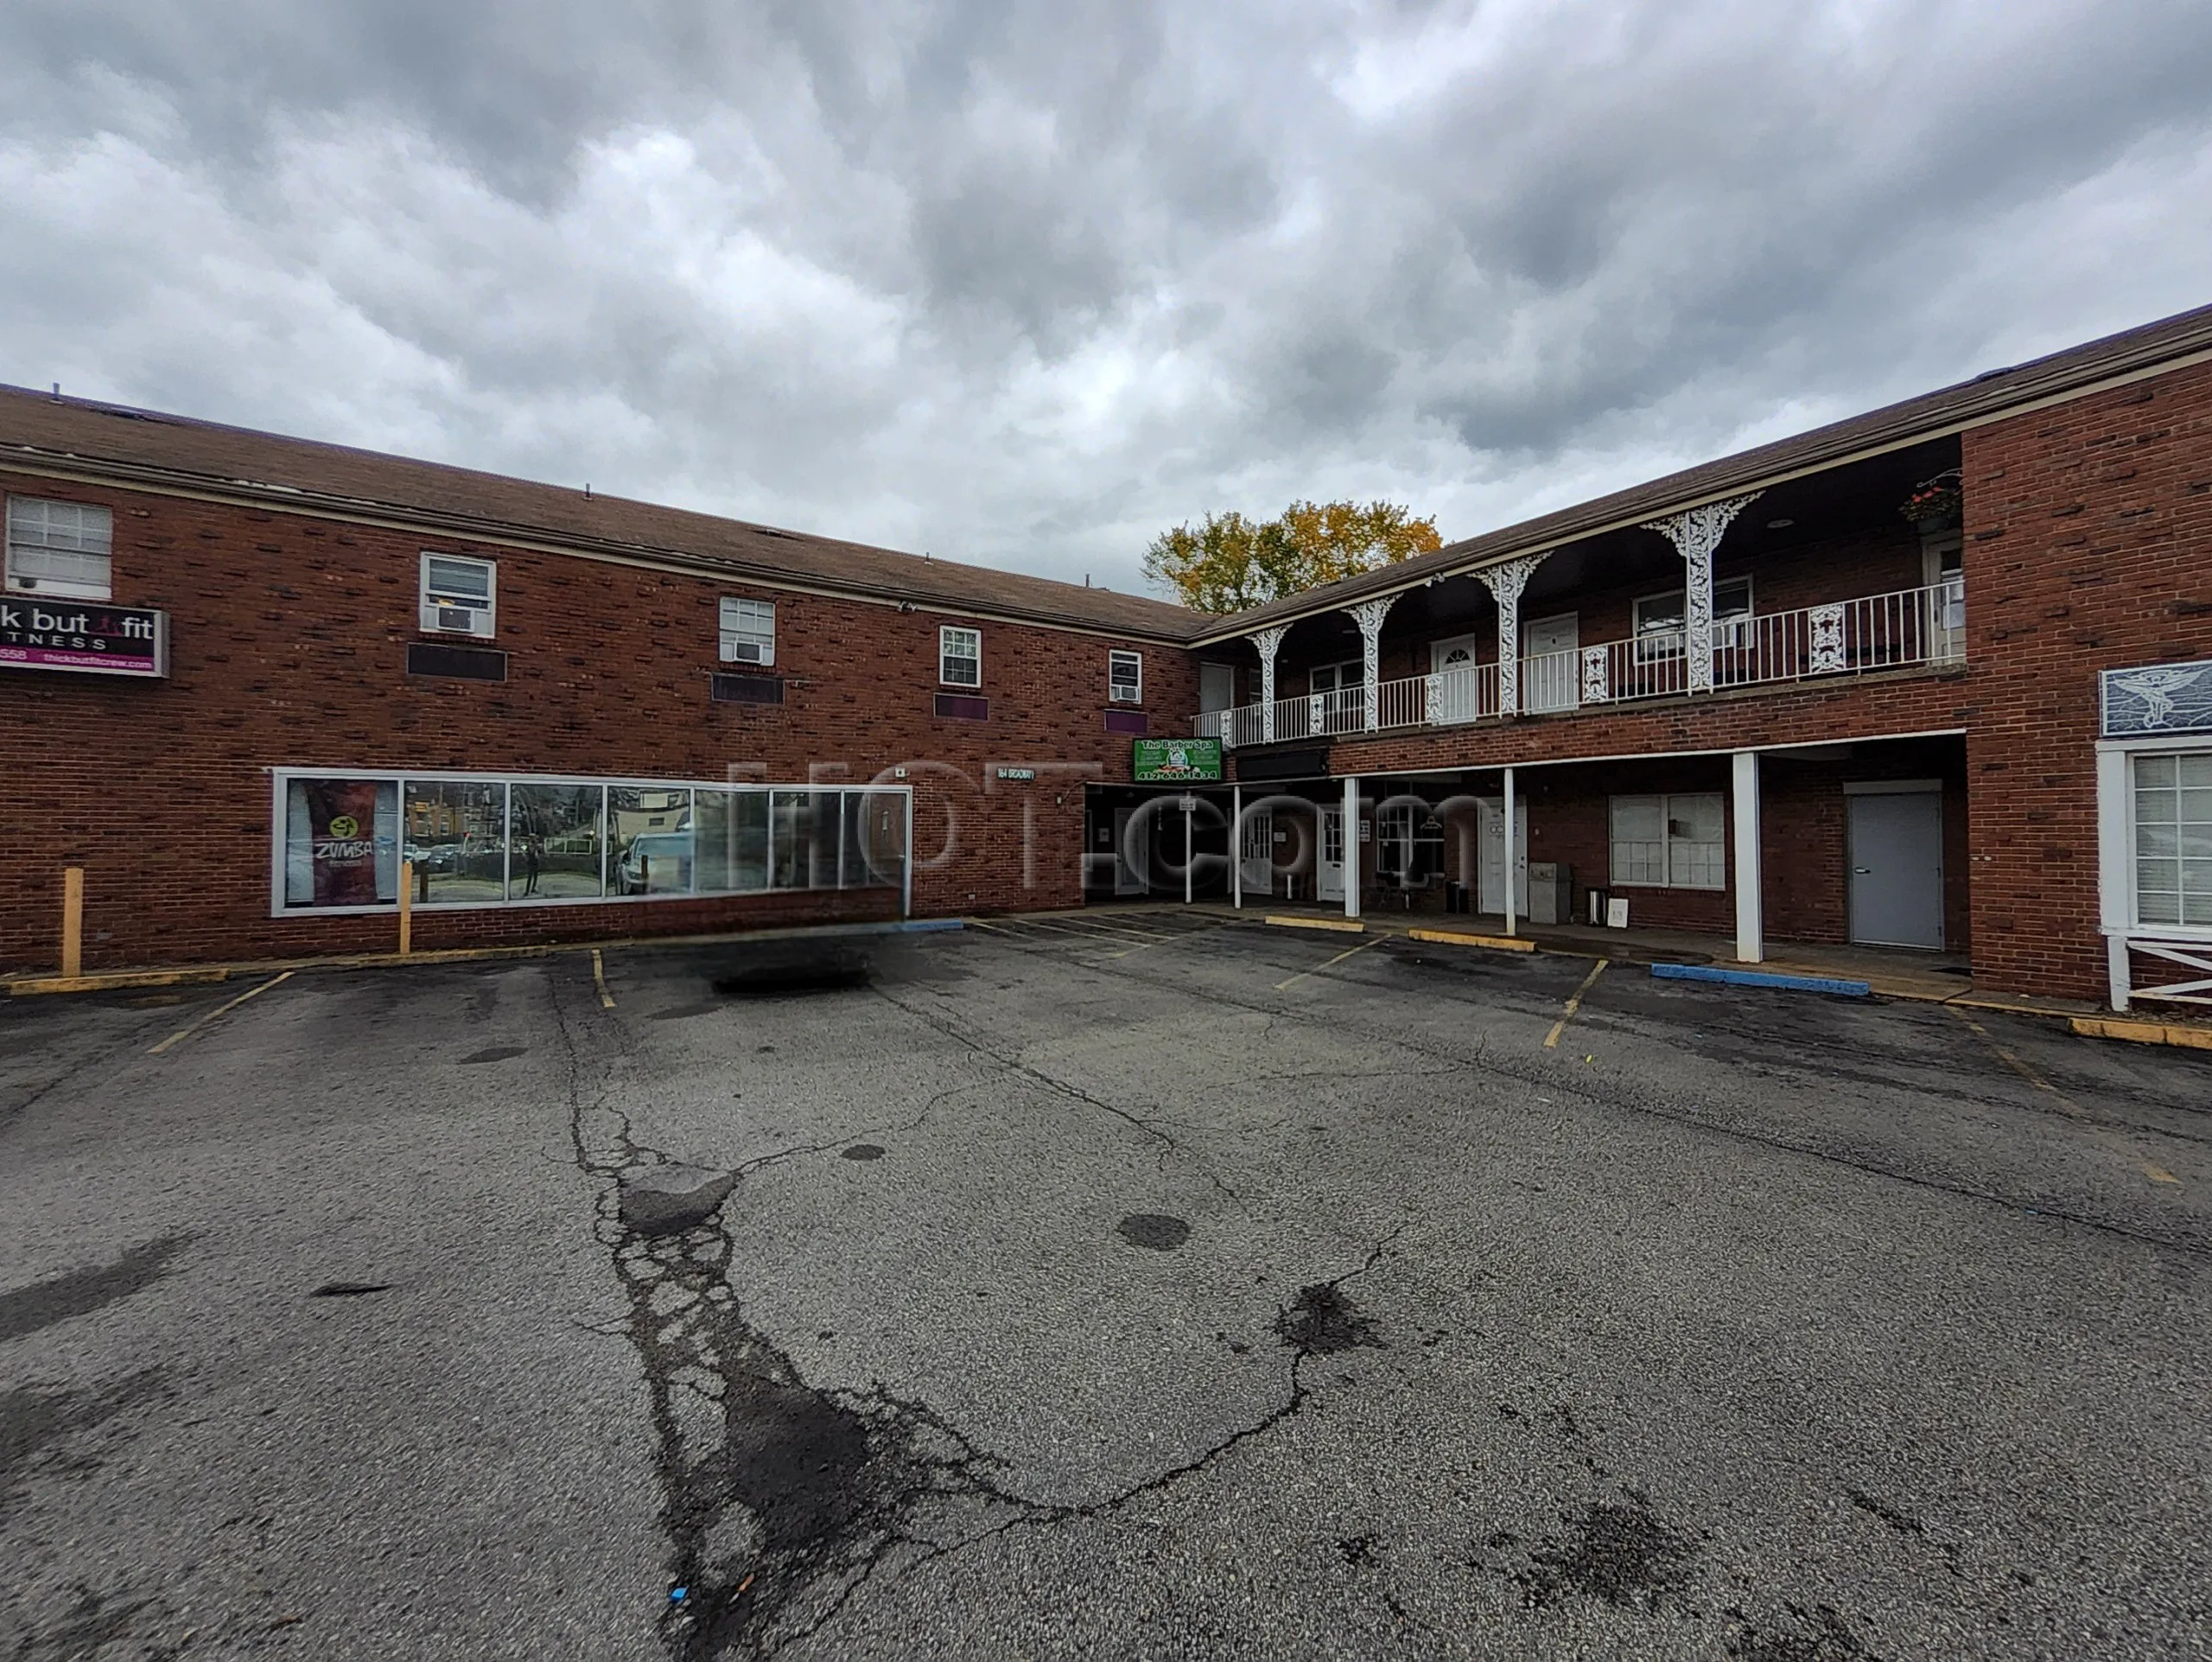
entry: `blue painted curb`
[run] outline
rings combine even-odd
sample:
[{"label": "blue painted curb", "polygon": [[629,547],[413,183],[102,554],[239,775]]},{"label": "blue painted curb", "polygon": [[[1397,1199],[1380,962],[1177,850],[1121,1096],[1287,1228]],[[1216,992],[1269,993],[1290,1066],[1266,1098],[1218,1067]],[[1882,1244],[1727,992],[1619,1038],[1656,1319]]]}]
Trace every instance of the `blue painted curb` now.
[{"label": "blue painted curb", "polygon": [[1737,970],[1668,963],[1655,963],[1649,967],[1655,977],[1824,993],[1843,997],[1863,997],[1870,996],[1870,984],[1863,981]]},{"label": "blue painted curb", "polygon": [[963,920],[957,918],[910,920],[891,926],[895,932],[912,933],[925,933],[962,930],[964,927]]}]

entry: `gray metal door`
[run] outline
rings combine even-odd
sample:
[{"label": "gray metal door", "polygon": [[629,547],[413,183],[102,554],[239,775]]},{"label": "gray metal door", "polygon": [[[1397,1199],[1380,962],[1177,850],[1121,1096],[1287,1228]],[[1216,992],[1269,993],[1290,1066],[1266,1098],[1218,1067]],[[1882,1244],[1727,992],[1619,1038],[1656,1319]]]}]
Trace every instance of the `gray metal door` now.
[{"label": "gray metal door", "polygon": [[1849,899],[1851,939],[1857,943],[1938,949],[1943,947],[1942,798],[1939,792],[1854,794],[1847,798],[1851,875]]}]

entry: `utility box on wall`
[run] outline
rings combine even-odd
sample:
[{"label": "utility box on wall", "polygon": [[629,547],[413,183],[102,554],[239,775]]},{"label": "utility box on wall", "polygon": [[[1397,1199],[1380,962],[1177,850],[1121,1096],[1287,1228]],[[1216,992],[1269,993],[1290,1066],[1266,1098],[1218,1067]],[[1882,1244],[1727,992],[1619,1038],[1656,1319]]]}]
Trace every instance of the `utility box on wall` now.
[{"label": "utility box on wall", "polygon": [[1529,920],[1530,924],[1556,925],[1573,921],[1571,866],[1564,863],[1531,862],[1529,865]]}]

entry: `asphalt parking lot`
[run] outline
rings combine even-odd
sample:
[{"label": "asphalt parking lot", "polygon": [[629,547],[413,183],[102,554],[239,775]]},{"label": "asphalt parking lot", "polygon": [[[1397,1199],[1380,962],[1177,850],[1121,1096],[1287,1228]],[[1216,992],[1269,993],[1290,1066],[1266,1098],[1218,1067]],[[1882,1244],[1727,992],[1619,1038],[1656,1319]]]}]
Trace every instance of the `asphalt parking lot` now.
[{"label": "asphalt parking lot", "polygon": [[[2075,1039],[2028,1019],[1656,981],[1627,967],[1294,932],[1148,909],[1010,921],[885,946],[866,979],[729,988],[728,952],[668,947],[359,971],[150,992],[0,1003],[0,1649],[21,1658],[1476,1657],[1750,1659],[2153,1658],[2210,1655],[2212,1058]],[[717,1223],[648,1241],[618,1220],[619,1173],[663,1160],[739,1172]]]}]

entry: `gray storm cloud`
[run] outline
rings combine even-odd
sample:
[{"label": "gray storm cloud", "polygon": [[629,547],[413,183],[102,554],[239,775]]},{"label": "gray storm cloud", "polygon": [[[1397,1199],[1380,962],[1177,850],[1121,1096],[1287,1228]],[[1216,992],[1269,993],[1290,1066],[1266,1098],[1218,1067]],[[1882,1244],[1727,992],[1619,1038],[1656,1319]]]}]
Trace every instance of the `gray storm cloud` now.
[{"label": "gray storm cloud", "polygon": [[1270,512],[1294,494],[1397,496],[1460,534],[2212,298],[2212,10],[2197,3],[1516,3],[1348,6],[529,4],[19,0],[0,14],[0,378],[637,495],[1128,589],[1152,532],[1209,508]]}]

